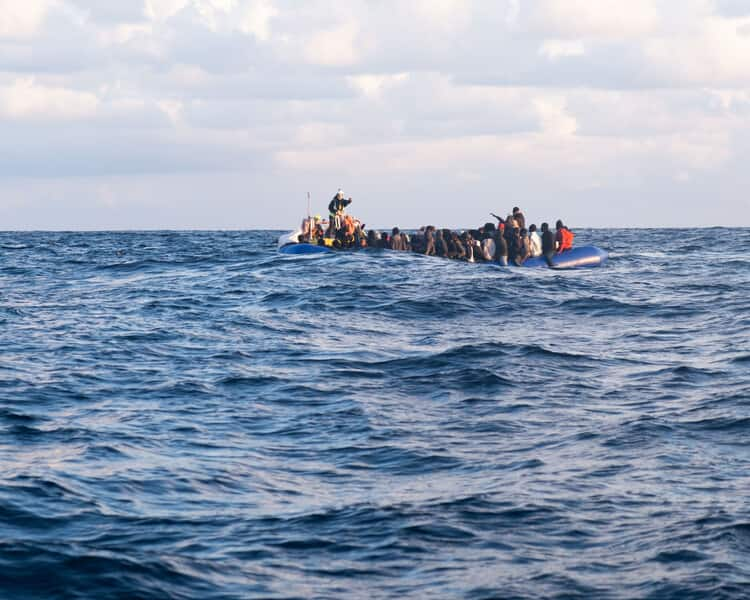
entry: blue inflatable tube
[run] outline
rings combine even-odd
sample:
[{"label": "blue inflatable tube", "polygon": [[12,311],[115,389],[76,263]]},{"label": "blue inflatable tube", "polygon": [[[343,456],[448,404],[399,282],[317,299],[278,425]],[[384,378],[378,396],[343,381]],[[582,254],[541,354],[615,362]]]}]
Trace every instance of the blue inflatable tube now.
[{"label": "blue inflatable tube", "polygon": [[292,244],[287,244],[278,248],[278,251],[283,254],[292,255],[301,255],[324,254],[334,252],[331,248],[324,246],[316,245],[305,243],[290,243]]},{"label": "blue inflatable tube", "polygon": [[279,253],[290,255],[304,255],[325,254],[333,251],[330,247],[301,242],[299,242],[301,231],[297,230],[282,235],[278,238],[277,247]]},{"label": "blue inflatable tube", "polygon": [[596,267],[601,266],[606,263],[608,256],[607,252],[595,246],[584,246],[577,247],[559,254],[555,254],[551,266],[544,257],[529,258],[521,266],[531,268],[541,268],[566,269],[588,267]]}]

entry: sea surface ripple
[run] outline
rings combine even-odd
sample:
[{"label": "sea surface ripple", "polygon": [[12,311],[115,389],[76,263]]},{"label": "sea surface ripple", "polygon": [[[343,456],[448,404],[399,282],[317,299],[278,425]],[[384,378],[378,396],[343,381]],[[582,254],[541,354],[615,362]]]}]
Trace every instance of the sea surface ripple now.
[{"label": "sea surface ripple", "polygon": [[579,230],[576,243],[595,243],[612,253],[606,268],[563,272],[498,268],[382,251],[291,258],[276,254],[273,232],[0,233],[0,595],[4,598],[465,598],[564,597],[733,598],[750,596],[750,229],[660,230],[598,230]]}]

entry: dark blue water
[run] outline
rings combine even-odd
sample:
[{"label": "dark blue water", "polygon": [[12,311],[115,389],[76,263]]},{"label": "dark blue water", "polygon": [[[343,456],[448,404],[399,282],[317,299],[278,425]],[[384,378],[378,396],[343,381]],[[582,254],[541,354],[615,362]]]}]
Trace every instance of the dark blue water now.
[{"label": "dark blue water", "polygon": [[576,240],[610,249],[612,259],[606,268],[566,272],[497,269],[405,254],[367,253],[295,258],[276,255],[272,232],[0,233],[0,596],[7,598],[436,598],[586,597],[719,598],[748,597],[750,587],[750,230],[702,230],[582,230]]}]

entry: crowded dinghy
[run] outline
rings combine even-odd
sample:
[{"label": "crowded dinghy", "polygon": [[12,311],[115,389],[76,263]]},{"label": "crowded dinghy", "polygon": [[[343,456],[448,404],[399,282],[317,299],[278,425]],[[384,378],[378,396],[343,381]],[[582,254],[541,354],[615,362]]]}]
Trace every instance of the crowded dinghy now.
[{"label": "crowded dinghy", "polygon": [[410,234],[395,227],[389,232],[367,230],[361,221],[345,212],[353,200],[345,197],[340,189],[329,204],[329,217],[327,222],[319,216],[305,218],[298,230],[279,236],[278,251],[284,254],[318,254],[372,248],[415,253],[469,262],[519,267],[565,269],[603,266],[609,255],[602,249],[592,245],[574,247],[575,234],[560,219],[552,230],[547,223],[542,223],[540,232],[534,223],[527,228],[525,216],[517,206],[505,219],[492,213],[498,223],[489,222],[477,228],[458,232],[448,229],[438,229],[433,226],[425,226]]}]

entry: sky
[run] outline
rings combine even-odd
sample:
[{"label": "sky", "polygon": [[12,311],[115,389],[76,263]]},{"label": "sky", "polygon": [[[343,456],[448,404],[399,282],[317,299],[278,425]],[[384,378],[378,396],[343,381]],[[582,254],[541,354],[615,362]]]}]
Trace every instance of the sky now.
[{"label": "sky", "polygon": [[178,0],[0,0],[0,229],[292,229],[306,212],[309,191],[314,213],[323,213],[338,187],[354,200],[350,211],[371,227],[474,226],[519,205],[532,222],[563,220],[572,227],[645,227],[750,226],[750,0]]}]

